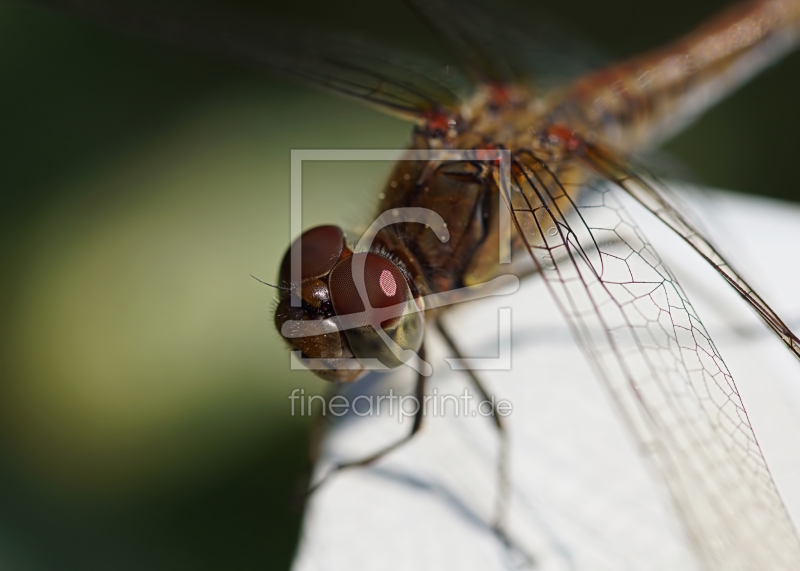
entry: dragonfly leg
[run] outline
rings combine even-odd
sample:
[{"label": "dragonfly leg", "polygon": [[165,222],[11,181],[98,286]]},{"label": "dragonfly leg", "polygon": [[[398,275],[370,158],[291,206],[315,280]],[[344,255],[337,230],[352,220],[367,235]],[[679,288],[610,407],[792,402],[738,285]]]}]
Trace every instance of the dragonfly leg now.
[{"label": "dragonfly leg", "polygon": [[[473,370],[467,369],[466,372],[482,400],[491,404],[492,408],[492,414],[490,418],[497,430],[500,440],[500,449],[497,468],[497,480],[498,484],[495,509],[495,514],[493,526],[496,533],[505,541],[506,539],[505,527],[511,490],[508,469],[509,460],[507,431],[504,423],[496,408],[495,404]],[[436,322],[436,326],[451,351],[457,357],[463,360],[463,356],[440,318]]]},{"label": "dragonfly leg", "polygon": [[[369,465],[375,462],[390,452],[397,449],[411,440],[419,431],[421,427],[425,412],[424,400],[425,382],[426,378],[420,373],[418,373],[416,383],[415,396],[419,405],[416,411],[411,429],[409,433],[401,439],[390,445],[362,459],[336,464],[323,476],[321,480],[309,488],[305,496],[309,496],[317,490],[335,474],[349,468],[361,467]],[[420,358],[424,360],[424,344],[418,352]]]}]

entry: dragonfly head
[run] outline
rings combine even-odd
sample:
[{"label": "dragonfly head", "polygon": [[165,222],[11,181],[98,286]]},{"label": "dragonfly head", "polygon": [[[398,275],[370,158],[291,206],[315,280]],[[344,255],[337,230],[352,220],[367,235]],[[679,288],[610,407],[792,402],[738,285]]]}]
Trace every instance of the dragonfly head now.
[{"label": "dragonfly head", "polygon": [[[368,370],[370,358],[390,369],[402,364],[396,353],[403,350],[417,351],[422,343],[424,331],[424,315],[421,298],[412,295],[412,284],[401,267],[401,263],[379,252],[354,253],[346,244],[342,230],[335,226],[320,226],[304,232],[291,246],[284,256],[279,275],[280,296],[275,313],[276,326],[293,350],[299,351],[316,375],[328,381],[349,382],[361,378]],[[300,254],[299,281],[292,279],[292,264],[293,252]],[[359,277],[363,277],[363,292],[366,298],[366,305],[357,285]],[[295,293],[295,304],[291,303]]]}]

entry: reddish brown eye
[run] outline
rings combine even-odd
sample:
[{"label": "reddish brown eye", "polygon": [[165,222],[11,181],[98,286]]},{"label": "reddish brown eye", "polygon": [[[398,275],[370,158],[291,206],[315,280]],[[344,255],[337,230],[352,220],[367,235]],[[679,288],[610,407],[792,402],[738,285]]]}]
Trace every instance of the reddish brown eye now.
[{"label": "reddish brown eye", "polygon": [[282,261],[279,279],[282,285],[287,285],[291,283],[291,252],[300,247],[301,261],[301,280],[323,277],[331,271],[339,260],[345,245],[343,231],[337,226],[328,225],[313,228],[305,232],[294,242],[286,253]]},{"label": "reddish brown eye", "polygon": [[383,308],[402,303],[411,299],[411,294],[402,273],[394,263],[379,255],[368,253],[358,253],[338,263],[330,274],[329,283],[333,305],[337,315],[343,315],[361,312],[365,309],[353,279],[353,264],[364,261],[364,280],[369,303],[374,308]]},{"label": "reddish brown eye", "polygon": [[[334,309],[337,315],[342,316],[364,312],[365,308],[353,278],[354,269],[359,272],[359,262],[364,264],[363,275],[367,298],[372,310],[364,314],[358,326],[344,329],[353,355],[361,359],[376,359],[391,368],[401,365],[396,349],[417,351],[422,344],[424,333],[424,321],[421,300],[415,300],[401,270],[391,261],[379,255],[368,253],[358,253],[339,262],[332,271],[329,278],[329,288]],[[379,327],[393,343],[387,343],[375,329]],[[387,308],[402,304],[399,315]]]}]

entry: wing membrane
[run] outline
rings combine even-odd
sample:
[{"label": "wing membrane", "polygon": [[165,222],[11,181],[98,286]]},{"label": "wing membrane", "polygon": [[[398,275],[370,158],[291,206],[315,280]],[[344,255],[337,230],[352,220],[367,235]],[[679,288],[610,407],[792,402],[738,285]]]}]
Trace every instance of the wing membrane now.
[{"label": "wing membrane", "polygon": [[367,103],[389,113],[420,121],[433,109],[455,108],[471,87],[469,81],[455,69],[418,55],[348,37],[317,33],[313,35],[296,31],[289,32],[251,23],[220,20],[178,19],[149,10],[135,9],[110,2],[87,0],[32,0],[39,4],[60,10],[122,32],[141,36],[229,60],[236,63],[280,73],[315,87]]},{"label": "wing membrane", "polygon": [[546,90],[600,67],[607,62],[598,49],[585,43],[567,31],[537,5],[535,14],[521,13],[522,6],[507,2],[482,3],[478,0],[455,1],[451,0],[404,0],[430,26],[474,81],[499,84],[516,83],[532,83],[539,89]]},{"label": "wing membrane", "polygon": [[512,169],[512,183],[502,190],[522,239],[579,342],[605,384],[640,447],[666,483],[678,515],[701,560],[711,569],[791,569],[800,558],[800,544],[765,463],[733,379],[683,290],[613,193],[612,184],[592,182],[592,173],[573,161],[549,167],[526,155],[516,155]]},{"label": "wing membrane", "polygon": [[586,157],[591,165],[599,172],[625,190],[680,236],[689,244],[726,279],[729,284],[753,307],[761,318],[784,343],[796,357],[800,358],[800,340],[783,321],[731,266],[706,238],[699,232],[695,226],[674,207],[670,203],[658,190],[656,186],[602,149],[589,146]]}]

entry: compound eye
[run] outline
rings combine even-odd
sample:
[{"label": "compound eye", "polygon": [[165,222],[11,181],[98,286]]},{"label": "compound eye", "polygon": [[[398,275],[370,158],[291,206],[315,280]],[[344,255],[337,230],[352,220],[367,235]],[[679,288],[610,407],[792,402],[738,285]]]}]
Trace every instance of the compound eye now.
[{"label": "compound eye", "polygon": [[337,264],[331,273],[329,283],[333,305],[337,315],[344,315],[363,312],[365,308],[354,281],[353,277],[354,271],[359,272],[359,265],[363,263],[363,274],[367,297],[372,308],[385,308],[411,300],[412,296],[404,276],[398,267],[391,261],[379,255],[368,253],[357,253]]},{"label": "compound eye", "polygon": [[283,258],[279,278],[281,285],[287,286],[291,284],[291,264],[292,252],[299,249],[301,258],[301,280],[320,278],[327,275],[334,267],[339,260],[345,246],[343,231],[337,226],[327,225],[313,228],[303,233],[291,246]]},{"label": "compound eye", "polygon": [[[421,346],[424,332],[424,321],[422,312],[414,310],[417,306],[403,273],[392,261],[378,255],[369,253],[358,253],[339,262],[330,274],[329,283],[331,298],[335,312],[340,316],[365,313],[360,326],[344,330],[353,353],[358,358],[376,358],[389,367],[396,367],[401,363],[375,330],[378,326],[398,345],[403,349],[417,350]],[[370,307],[367,312],[354,282],[354,270],[359,273],[362,262],[365,291]],[[398,315],[387,308],[401,304]]]}]

